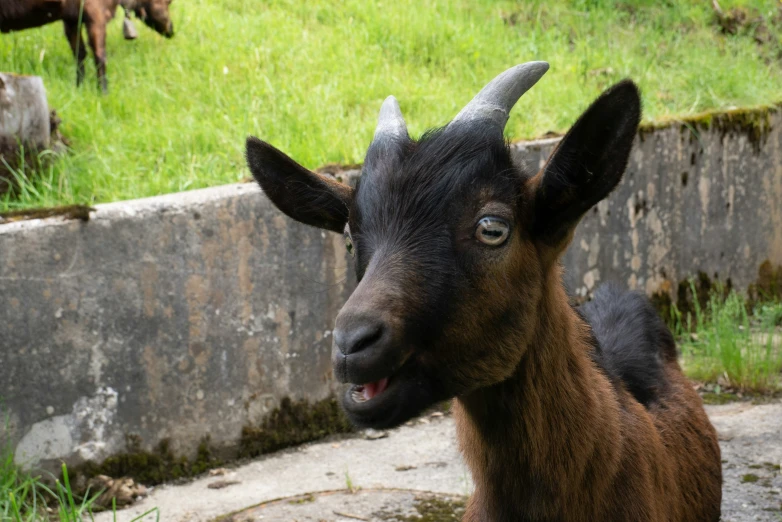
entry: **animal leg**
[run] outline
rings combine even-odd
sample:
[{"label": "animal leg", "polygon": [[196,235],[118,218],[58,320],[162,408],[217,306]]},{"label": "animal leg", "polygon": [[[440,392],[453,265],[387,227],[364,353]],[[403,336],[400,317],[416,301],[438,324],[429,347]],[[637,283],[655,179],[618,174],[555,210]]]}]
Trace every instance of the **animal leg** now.
[{"label": "animal leg", "polygon": [[64,26],[65,34],[71,47],[74,56],[77,61],[77,85],[80,85],[83,80],[85,71],[84,67],[84,63],[87,53],[78,22],[64,20]]},{"label": "animal leg", "polygon": [[92,23],[88,25],[87,30],[90,46],[93,52],[98,79],[100,89],[105,93],[107,92],[106,65],[105,43],[106,39],[106,23]]}]

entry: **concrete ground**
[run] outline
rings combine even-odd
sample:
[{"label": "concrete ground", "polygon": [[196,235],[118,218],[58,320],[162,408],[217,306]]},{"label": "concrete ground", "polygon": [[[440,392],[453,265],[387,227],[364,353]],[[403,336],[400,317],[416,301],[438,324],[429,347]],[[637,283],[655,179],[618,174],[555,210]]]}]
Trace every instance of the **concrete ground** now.
[{"label": "concrete ground", "polygon": [[[208,521],[233,513],[228,519],[237,522],[289,520],[305,521],[414,520],[421,505],[454,506],[457,511],[462,497],[468,495],[472,487],[469,473],[461,459],[456,445],[453,419],[436,414],[387,433],[364,433],[351,438],[314,443],[267,456],[231,470],[216,470],[217,474],[182,485],[156,487],[147,498],[118,514],[116,521],[129,521],[150,509],[158,508],[161,521],[182,522]],[[722,520],[726,522],[782,522],[782,403],[754,405],[748,402],[706,407],[718,432],[722,449],[724,478]],[[113,515],[105,513],[96,517],[97,522],[110,522]],[[449,497],[422,494],[414,492],[436,492]],[[139,520],[155,520],[156,512]],[[295,496],[299,497],[275,502],[269,501]],[[325,491],[335,492],[327,494],[311,494]],[[352,495],[344,490],[359,490]]]}]

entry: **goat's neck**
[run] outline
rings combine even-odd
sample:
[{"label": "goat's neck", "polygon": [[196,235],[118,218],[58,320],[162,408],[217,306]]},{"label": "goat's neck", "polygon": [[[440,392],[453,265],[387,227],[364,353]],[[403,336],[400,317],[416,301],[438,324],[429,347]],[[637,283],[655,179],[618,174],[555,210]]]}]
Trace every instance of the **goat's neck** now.
[{"label": "goat's neck", "polygon": [[456,400],[456,410],[460,444],[476,484],[474,504],[479,505],[483,514],[475,520],[554,520],[562,500],[570,498],[584,481],[594,482],[615,475],[618,458],[617,444],[607,442],[620,440],[617,400],[608,382],[590,360],[587,327],[569,304],[556,273],[549,280],[555,280],[545,288],[538,312],[540,320],[522,361],[511,378],[497,385],[480,389]]}]

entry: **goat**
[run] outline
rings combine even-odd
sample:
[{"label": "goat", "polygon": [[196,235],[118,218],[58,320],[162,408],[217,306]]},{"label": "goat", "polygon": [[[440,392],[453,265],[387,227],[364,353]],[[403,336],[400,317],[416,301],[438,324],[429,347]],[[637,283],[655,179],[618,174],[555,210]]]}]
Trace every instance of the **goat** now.
[{"label": "goat", "polygon": [[[128,13],[133,13],[147,25],[159,33],[169,38],[174,34],[173,24],[169,15],[169,6],[172,0],[1,0],[0,5],[0,32],[5,33],[42,26],[59,20],[63,21],[65,33],[77,63],[77,85],[81,84],[85,73],[84,64],[87,55],[82,37],[81,23],[86,27],[89,43],[93,53],[100,89],[106,93],[108,86],[106,76],[106,27],[115,15],[118,5],[122,5],[127,19]],[[134,30],[131,25],[125,27],[125,37],[132,40]]]},{"label": "goat", "polygon": [[452,397],[460,447],[474,479],[475,490],[468,503],[464,521],[716,522],[720,517],[722,466],[717,438],[698,397],[678,365],[674,339],[644,296],[602,286],[592,302],[579,309],[570,306],[561,279],[560,258],[583,214],[612,191],[623,175],[641,116],[640,94],[634,82],[623,80],[601,94],[568,131],[540,173],[524,173],[513,163],[503,132],[511,107],[548,69],[546,62],[530,62],[507,70],[492,81],[445,127],[425,133],[417,142],[410,138],[396,99],[386,98],[355,189],[306,169],[272,146],[251,136],[246,143],[247,164],[266,195],[285,214],[302,223],[344,234],[347,248],[354,258],[358,284],[336,319],[332,357],[336,379],[350,384],[341,400],[344,411],[356,426],[379,428],[397,426],[438,402]]}]

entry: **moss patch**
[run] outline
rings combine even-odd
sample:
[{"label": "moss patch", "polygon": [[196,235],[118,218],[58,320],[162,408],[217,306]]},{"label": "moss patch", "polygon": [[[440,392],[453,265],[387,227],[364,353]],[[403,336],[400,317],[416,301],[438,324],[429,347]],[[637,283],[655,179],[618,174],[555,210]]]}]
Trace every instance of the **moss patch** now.
[{"label": "moss patch", "polygon": [[277,409],[267,416],[261,426],[247,426],[242,429],[238,458],[251,458],[298,444],[315,440],[333,434],[348,433],[354,430],[336,402],[333,398],[311,404],[303,400],[294,402],[285,397]]},{"label": "moss patch", "polygon": [[416,501],[415,508],[419,515],[418,517],[411,517],[402,519],[406,521],[433,522],[461,521],[465,511],[465,501],[460,499],[443,499],[432,497],[420,499]]},{"label": "moss patch", "polygon": [[743,400],[734,393],[720,393],[706,392],[701,395],[704,404],[715,405],[720,405],[738,401]]},{"label": "moss patch", "polygon": [[404,515],[397,513],[380,512],[372,515],[382,520],[388,522],[449,522],[462,520],[466,509],[466,499],[459,497],[442,497],[430,495],[420,495],[415,500],[414,508],[417,513],[413,515]]},{"label": "moss patch", "polygon": [[673,311],[674,304],[684,321],[688,316],[695,317],[696,309],[705,310],[713,292],[719,287],[726,297],[732,288],[732,284],[730,280],[718,286],[713,281],[706,273],[701,271],[693,279],[683,279],[677,283],[675,293],[675,301],[669,292],[663,289],[657,292],[650,297],[651,302],[660,315],[670,327],[676,326]]},{"label": "moss patch", "polygon": [[289,504],[295,505],[297,504],[301,504],[315,502],[316,498],[314,494],[310,493],[289,501]]},{"label": "moss patch", "polygon": [[[676,326],[673,311],[674,305],[684,321],[688,316],[695,317],[696,305],[704,312],[711,297],[718,288],[723,298],[727,297],[733,287],[730,278],[723,282],[719,281],[716,273],[713,279],[701,270],[694,278],[681,280],[677,283],[675,292],[669,291],[671,283],[667,282],[662,288],[650,297],[651,302],[659,314],[671,328]],[[747,310],[752,310],[757,304],[782,301],[782,265],[774,266],[767,258],[758,268],[758,273],[756,281],[747,287]]]},{"label": "moss patch", "polygon": [[729,135],[745,135],[753,146],[756,152],[761,148],[772,129],[771,122],[771,116],[782,110],[782,103],[773,105],[748,108],[743,108],[724,111],[711,111],[672,120],[641,124],[639,128],[639,135],[642,140],[657,130],[677,127],[683,132],[689,132],[693,134],[693,139],[697,139],[697,133],[705,131],[718,131],[722,137]]},{"label": "moss patch", "polygon": [[86,490],[89,479],[98,475],[106,475],[113,478],[130,477],[138,483],[148,486],[195,477],[228,461],[254,457],[338,433],[346,433],[354,431],[334,398],[328,399],[311,404],[306,401],[295,401],[285,398],[277,408],[267,416],[262,425],[243,427],[238,448],[218,452],[212,445],[208,437],[204,438],[199,445],[195,455],[190,458],[175,454],[170,439],[163,439],[153,451],[143,451],[141,438],[134,436],[127,436],[127,452],[107,458],[101,463],[90,462],[68,469],[77,494],[83,494]]},{"label": "moss patch", "polygon": [[61,217],[64,219],[77,219],[83,221],[89,221],[91,212],[96,210],[91,207],[83,205],[68,205],[70,206],[36,209],[29,209],[0,213],[0,224],[11,222],[36,219],[43,219],[55,217]]},{"label": "moss patch", "polygon": [[766,301],[777,301],[782,300],[782,266],[778,266],[774,267],[770,260],[766,260],[758,267],[758,277],[755,283],[751,284],[748,288],[748,297],[750,302],[754,303]]},{"label": "moss patch", "polygon": [[700,129],[706,130],[715,129],[723,136],[737,134],[735,135],[745,134],[757,151],[766,139],[771,130],[770,116],[780,109],[776,106],[751,109],[737,109],[729,111],[709,114],[700,121]]},{"label": "moss patch", "polygon": [[193,458],[175,455],[171,447],[171,440],[162,439],[153,452],[141,450],[141,439],[131,436],[127,439],[127,452],[110,457],[99,464],[91,462],[69,469],[69,474],[73,479],[79,492],[84,492],[88,479],[101,474],[114,478],[130,477],[139,483],[149,486],[184,478],[196,476],[222,464],[222,461],[215,456],[208,437],[202,440]]},{"label": "moss patch", "polygon": [[753,473],[749,473],[742,476],[741,482],[744,483],[754,483],[758,481],[759,477]]}]

